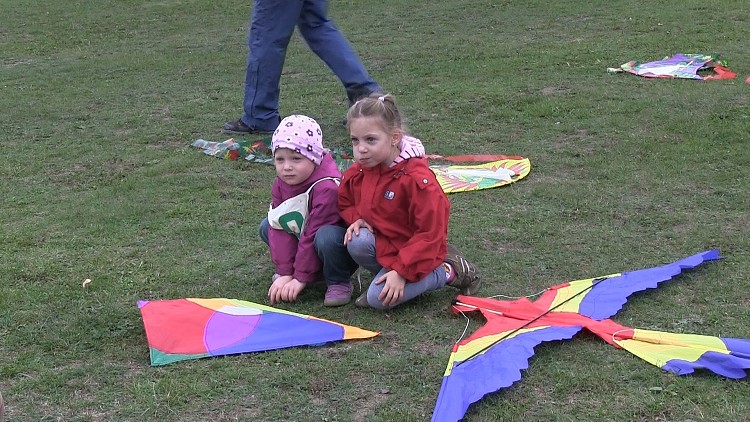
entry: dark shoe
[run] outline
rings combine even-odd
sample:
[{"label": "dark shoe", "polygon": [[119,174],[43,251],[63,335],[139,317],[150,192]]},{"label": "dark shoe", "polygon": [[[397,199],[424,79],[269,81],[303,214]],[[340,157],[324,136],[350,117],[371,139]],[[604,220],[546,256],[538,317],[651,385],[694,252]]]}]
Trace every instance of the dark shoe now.
[{"label": "dark shoe", "polygon": [[355,306],[362,308],[369,308],[370,306],[367,300],[367,293],[366,291],[360,295],[355,301]]},{"label": "dark shoe", "polygon": [[340,284],[332,284],[327,287],[324,302],[324,306],[331,307],[336,307],[345,305],[349,303],[351,299],[353,288],[351,283],[344,283]]},{"label": "dark shoe", "polygon": [[458,289],[463,295],[473,295],[478,291],[481,285],[481,275],[475,266],[468,261],[456,248],[449,244],[445,261],[452,266],[455,273],[454,280],[448,284]]},{"label": "dark shoe", "polygon": [[275,130],[262,130],[250,127],[244,124],[241,119],[237,119],[239,120],[229,121],[223,126],[223,130],[228,133],[245,134],[251,134],[268,135],[272,134]]}]

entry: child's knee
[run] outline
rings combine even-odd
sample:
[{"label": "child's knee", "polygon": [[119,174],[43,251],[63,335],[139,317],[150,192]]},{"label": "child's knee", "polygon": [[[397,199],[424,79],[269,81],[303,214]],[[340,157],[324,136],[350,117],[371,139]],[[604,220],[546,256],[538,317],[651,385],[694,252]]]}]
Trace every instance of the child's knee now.
[{"label": "child's knee", "polygon": [[322,226],[317,232],[315,236],[315,248],[321,260],[325,257],[336,260],[348,259],[347,247],[344,244],[345,229],[337,226]]},{"label": "child's knee", "polygon": [[258,230],[260,239],[267,244],[269,243],[269,235],[268,233],[270,228],[270,224],[267,218],[263,220],[262,220],[259,226]]},{"label": "child's knee", "polygon": [[318,249],[325,248],[333,246],[343,246],[343,240],[344,232],[342,228],[335,226],[323,226],[318,229],[315,235],[315,244]]},{"label": "child's knee", "polygon": [[376,286],[371,285],[367,292],[366,298],[369,306],[374,309],[382,310],[386,310],[392,308],[384,305],[379,299],[379,296],[382,291],[381,285],[374,285]]},{"label": "child's knee", "polygon": [[358,236],[354,235],[351,240],[347,241],[347,249],[352,257],[364,257],[368,256],[372,254],[373,246],[371,241],[369,237],[365,236]]},{"label": "child's knee", "polygon": [[387,306],[386,306],[379,300],[377,296],[376,296],[372,299],[368,294],[367,299],[367,301],[369,306],[374,309],[381,310],[386,310],[392,308]]}]

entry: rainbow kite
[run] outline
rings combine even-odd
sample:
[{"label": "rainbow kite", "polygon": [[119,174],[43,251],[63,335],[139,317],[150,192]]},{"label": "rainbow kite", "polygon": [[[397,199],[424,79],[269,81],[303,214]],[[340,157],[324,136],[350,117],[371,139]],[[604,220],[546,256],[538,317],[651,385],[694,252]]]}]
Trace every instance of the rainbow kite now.
[{"label": "rainbow kite", "polygon": [[630,295],[639,291],[657,287],[660,282],[669,280],[683,271],[720,258],[718,250],[709,250],[664,266],[570,282],[548,288],[534,303],[525,298],[513,301],[507,301],[459,295],[453,305],[453,313],[480,311],[488,322],[471,336],[454,344],[431,421],[458,421],[463,417],[469,406],[487,394],[509,386],[521,379],[521,370],[528,368],[528,360],[534,353],[534,347],[545,341],[570,339],[584,327],[616,347],[625,349],[652,364],[678,375],[690,374],[700,367],[729,378],[743,378],[750,367],[750,340],[686,334],[678,334],[629,328],[618,324],[608,318],[617,313]]},{"label": "rainbow kite", "polygon": [[316,345],[332,341],[373,338],[378,333],[330,321],[241,300],[220,298],[208,299],[185,299],[150,301],[144,300],[138,301],[148,341],[152,366],[163,365],[183,360],[269,350],[306,345]]},{"label": "rainbow kite", "polygon": [[[517,181],[527,176],[531,170],[530,159],[519,156],[493,155],[473,155],[451,156],[427,155],[428,159],[432,160],[430,167],[436,175],[438,181],[446,193],[451,193],[471,191],[500,187]],[[199,139],[193,142],[192,146],[202,149],[205,154],[210,156],[232,160],[242,159],[253,162],[272,164],[272,153],[270,148],[271,136],[259,137],[252,140],[242,141],[231,139],[221,142],[216,142]],[[346,170],[353,162],[353,154],[351,149],[336,148],[330,151],[336,161],[340,171]],[[434,164],[434,160],[448,161],[454,163],[480,163],[469,165],[445,164]]]}]

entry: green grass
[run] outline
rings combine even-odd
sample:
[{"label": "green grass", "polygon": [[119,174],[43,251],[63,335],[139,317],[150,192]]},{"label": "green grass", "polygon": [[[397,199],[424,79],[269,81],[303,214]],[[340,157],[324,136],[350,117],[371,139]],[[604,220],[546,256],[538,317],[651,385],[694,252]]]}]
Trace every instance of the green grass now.
[{"label": "green grass", "polygon": [[[375,340],[193,361],[152,369],[136,300],[190,297],[230,297],[263,303],[273,268],[256,230],[270,200],[271,166],[211,159],[189,146],[195,138],[224,140],[221,124],[240,115],[249,5],[223,1],[100,1],[43,2],[8,0],[0,3],[0,128],[0,194],[4,200],[0,221],[0,383],[9,420],[120,421],[288,420],[301,421],[424,421],[430,417],[450,350],[467,323],[448,312],[454,291],[435,292],[387,313],[322,306],[322,289],[305,290],[299,303],[280,307],[382,332]],[[451,240],[479,265],[486,279],[482,294],[527,295],[564,281],[659,265],[710,248],[719,248],[727,259],[707,265],[657,289],[634,296],[615,319],[622,324],[669,331],[749,338],[750,310],[749,171],[750,87],[742,82],[750,73],[748,3],[734,0],[686,1],[670,4],[628,1],[385,1],[332,2],[330,11],[374,77],[397,98],[412,133],[436,154],[495,153],[530,157],[533,171],[524,181],[499,189],[452,195]],[[468,421],[724,421],[750,418],[749,384],[704,373],[689,377],[672,376],[589,335],[539,346],[522,381],[471,406]],[[282,82],[281,113],[305,113],[320,121],[329,147],[347,146],[347,135],[340,123],[347,102],[339,83],[295,34],[288,53]],[[673,53],[720,53],[738,75],[737,80],[705,82],[650,80],[605,71],[630,60],[651,61]],[[472,320],[470,332],[483,322]]]}]

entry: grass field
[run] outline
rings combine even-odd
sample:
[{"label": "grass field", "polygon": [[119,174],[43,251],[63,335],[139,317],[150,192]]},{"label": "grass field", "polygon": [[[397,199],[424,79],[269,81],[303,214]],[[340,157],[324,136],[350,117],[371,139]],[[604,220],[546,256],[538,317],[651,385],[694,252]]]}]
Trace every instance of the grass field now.
[{"label": "grass field", "polygon": [[[148,350],[136,300],[193,297],[229,297],[263,303],[274,267],[256,229],[267,208],[274,171],[271,166],[209,158],[189,145],[197,138],[224,141],[221,126],[241,113],[249,2],[196,0],[47,2],[8,0],[0,2],[0,146],[0,194],[3,204],[0,222],[0,384],[9,421],[419,421],[430,419],[450,350],[468,323],[448,310],[456,291],[437,291],[386,313],[348,307],[323,308],[321,288],[306,289],[299,302],[279,307],[382,332],[372,340],[183,362],[163,367],[149,367]],[[429,0],[332,1],[329,10],[379,84],[395,95],[411,130],[433,154],[501,154],[529,156],[533,170],[526,179],[499,189],[453,194],[449,239],[475,261],[486,277],[481,295],[526,296],[561,282],[660,265],[714,247],[726,258],[695,270],[658,289],[635,295],[614,320],[627,326],[729,337],[750,337],[750,147],[750,97],[749,2],[736,0],[666,2]],[[737,421],[750,419],[749,384],[705,373],[679,378],[585,334],[572,340],[541,345],[520,382],[471,406],[466,421]],[[282,83],[281,114],[304,113],[319,120],[328,147],[349,145],[341,122],[347,102],[339,82],[296,34],[288,51]],[[677,52],[721,54],[739,77],[729,81],[651,80],[605,71],[630,60],[652,61]],[[469,333],[484,321],[471,319]]]}]

